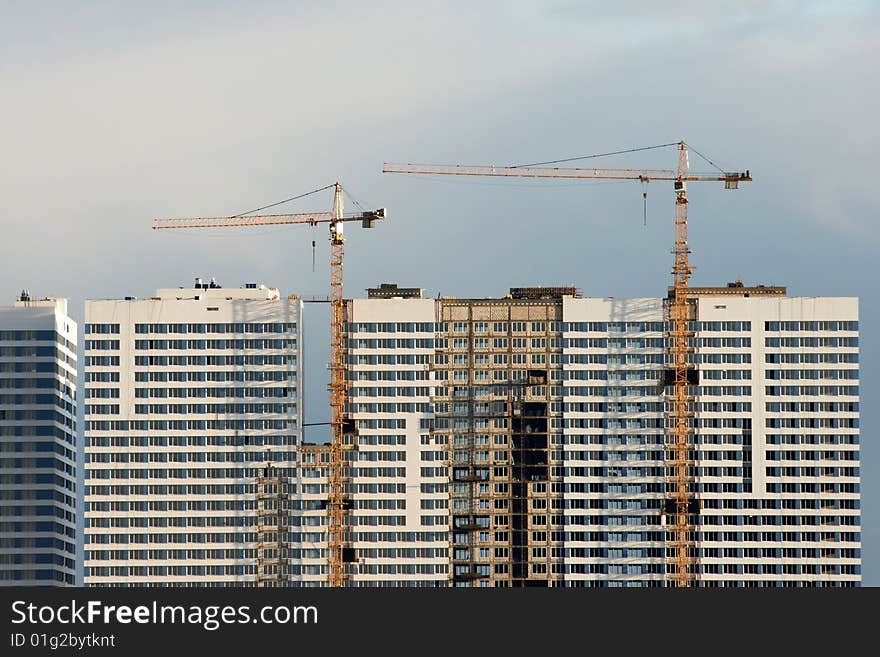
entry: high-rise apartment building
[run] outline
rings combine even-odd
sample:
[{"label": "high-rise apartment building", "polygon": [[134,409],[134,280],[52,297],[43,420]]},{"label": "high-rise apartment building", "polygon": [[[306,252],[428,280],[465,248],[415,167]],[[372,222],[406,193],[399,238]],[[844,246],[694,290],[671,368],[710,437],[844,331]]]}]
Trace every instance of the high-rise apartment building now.
[{"label": "high-rise apartment building", "polygon": [[[435,348],[435,301],[422,298],[422,290],[382,287],[369,290],[369,298],[347,301],[347,343],[348,415],[357,432],[348,438],[345,490],[350,501],[345,546],[347,585],[361,587],[446,586],[449,571],[448,506],[448,485],[444,446],[431,434],[434,378],[431,366]],[[306,586],[326,583],[326,511],[320,509],[319,499],[327,497],[328,450],[323,446],[305,446],[303,453],[301,506],[312,510],[304,513],[302,539],[292,535],[292,550],[302,550],[302,581]],[[320,551],[308,543],[309,537],[322,541]],[[319,535],[309,530],[321,523],[325,530]]]},{"label": "high-rise apartment building", "polygon": [[356,429],[357,448],[351,451],[351,487],[353,503],[350,537],[357,561],[352,566],[352,582],[358,586],[445,586],[449,570],[449,510],[445,445],[432,436],[434,378],[432,369],[435,347],[435,302],[424,298],[420,289],[399,290],[400,296],[388,298],[388,287],[369,289],[367,299],[356,299],[347,303],[348,334],[349,414]]},{"label": "high-rise apartment building", "polygon": [[[85,314],[85,584],[93,586],[142,586],[165,585],[213,586],[254,584],[268,545],[278,545],[278,535],[259,534],[264,504],[257,481],[271,463],[271,476],[294,482],[298,476],[297,455],[301,432],[302,302],[296,298],[280,298],[277,289],[251,283],[237,290],[197,281],[194,288],[160,289],[149,299],[87,300]],[[272,548],[266,571],[286,568],[287,555]]]},{"label": "high-rise apartment building", "polygon": [[76,584],[76,358],[77,324],[67,315],[67,299],[31,299],[25,291],[13,305],[0,307],[0,586],[61,586]]},{"label": "high-rise apartment building", "polygon": [[692,288],[696,311],[695,358],[700,374],[696,403],[697,494],[701,502],[698,563],[700,584],[709,586],[857,586],[861,581],[858,300],[854,298],[786,297],[784,288],[746,287],[739,283],[723,288]]},{"label": "high-rise apartment building", "polygon": [[[385,284],[346,304],[347,421],[345,566],[348,586],[663,586],[672,572],[668,520],[670,392],[668,298],[582,298],[574,287],[515,288],[499,299],[424,298],[423,290]],[[301,444],[301,303],[260,286],[234,290],[201,285],[187,290],[161,290],[151,299],[86,303],[86,583],[91,584],[242,584],[320,586],[328,581],[328,446]],[[699,586],[857,586],[861,580],[858,351],[858,301],[853,298],[787,297],[785,288],[736,284],[691,289],[692,477],[696,500],[692,557]]]},{"label": "high-rise apartment building", "polygon": [[[858,304],[854,298],[789,298],[784,287],[747,287],[738,282],[722,288],[692,288],[694,387],[694,490],[700,506],[693,553],[700,586],[854,586],[860,583]],[[673,474],[663,463],[665,385],[671,382],[664,354],[664,299],[568,299],[564,300],[566,381],[566,508],[565,583],[569,585],[660,586],[667,571],[665,544],[664,481]]]},{"label": "high-rise apartment building", "polygon": [[[449,584],[456,586],[663,586],[669,572],[666,491],[673,471],[666,465],[671,377],[668,355],[667,299],[584,299],[572,288],[515,288],[502,299],[457,299],[443,296],[436,301],[433,416],[419,420],[435,426],[429,437],[438,452],[445,444],[449,492]],[[785,287],[745,286],[738,282],[721,288],[692,288],[693,490],[699,503],[692,554],[700,586],[854,586],[860,583],[858,304],[855,298],[787,297]],[[394,316],[377,305],[370,317],[375,326],[387,326]],[[396,293],[386,286],[376,291],[387,297]]]}]

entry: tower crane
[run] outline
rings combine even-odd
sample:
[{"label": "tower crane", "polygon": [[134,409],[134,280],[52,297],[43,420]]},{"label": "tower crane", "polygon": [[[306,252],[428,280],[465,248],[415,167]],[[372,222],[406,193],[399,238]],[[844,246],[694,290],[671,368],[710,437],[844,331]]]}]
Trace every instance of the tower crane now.
[{"label": "tower crane", "polygon": [[696,173],[689,170],[688,145],[682,140],[678,142],[678,162],[675,170],[550,167],[537,165],[515,166],[482,166],[431,164],[406,164],[384,163],[382,173],[535,178],[575,179],[657,181],[672,181],[675,196],[673,288],[669,306],[670,331],[668,349],[673,371],[673,393],[670,398],[668,431],[671,435],[665,452],[667,492],[664,511],[673,520],[667,527],[673,538],[667,541],[666,562],[672,569],[665,569],[668,583],[677,587],[691,587],[696,579],[694,564],[696,537],[694,517],[699,511],[699,502],[695,496],[693,471],[695,464],[691,424],[694,416],[694,399],[689,390],[694,381],[688,356],[694,349],[688,344],[694,333],[687,328],[691,313],[688,298],[689,282],[693,268],[689,263],[687,182],[721,181],[726,189],[737,189],[739,183],[752,181],[749,171],[741,172]]},{"label": "tower crane", "polygon": [[344,435],[354,432],[353,422],[346,416],[347,385],[345,371],[343,276],[344,244],[344,226],[345,222],[360,221],[363,228],[373,228],[376,220],[385,219],[385,208],[345,215],[344,210],[343,188],[337,181],[334,186],[333,211],[312,213],[256,215],[249,214],[225,217],[155,219],[152,225],[153,230],[172,229],[258,226],[275,225],[309,225],[328,224],[330,245],[330,382],[328,387],[330,394],[330,423],[331,429],[329,487],[327,506],[329,521],[329,563],[328,584],[332,587],[344,587],[346,580],[344,556],[346,503],[344,487],[345,480],[344,465]]}]

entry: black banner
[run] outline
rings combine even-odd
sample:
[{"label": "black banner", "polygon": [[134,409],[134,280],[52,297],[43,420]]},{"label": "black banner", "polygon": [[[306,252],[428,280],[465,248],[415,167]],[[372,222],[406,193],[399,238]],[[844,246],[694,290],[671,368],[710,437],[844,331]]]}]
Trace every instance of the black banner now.
[{"label": "black banner", "polygon": [[455,655],[537,652],[590,652],[600,649],[627,655],[642,649],[665,655],[676,644],[681,657],[739,645],[759,653],[777,645],[788,653],[795,647],[857,649],[860,635],[869,636],[869,617],[878,607],[877,589],[817,590],[728,590],[448,589],[258,589],[152,588],[148,589],[0,588],[2,627],[0,655],[49,654],[122,654],[239,654],[250,657],[266,649],[289,655],[305,650],[378,652],[383,655],[446,652]]}]

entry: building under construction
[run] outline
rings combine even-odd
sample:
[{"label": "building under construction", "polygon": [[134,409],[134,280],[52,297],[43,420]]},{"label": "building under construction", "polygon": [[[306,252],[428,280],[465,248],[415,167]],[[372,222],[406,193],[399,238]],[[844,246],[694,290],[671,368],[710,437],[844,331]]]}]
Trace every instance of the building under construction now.
[{"label": "building under construction", "polygon": [[[674,494],[676,475],[670,444],[672,382],[669,298],[615,299],[580,298],[573,288],[514,289],[502,299],[437,299],[434,410],[434,437],[448,446],[451,586],[663,586],[674,580],[677,567]],[[705,586],[812,585],[856,585],[860,580],[858,378],[858,308],[856,298],[787,297],[785,287],[748,287],[738,282],[721,287],[696,287],[689,289],[688,355],[691,438],[687,455],[690,493],[688,567],[695,583]]]},{"label": "building under construction", "polygon": [[[299,446],[300,467],[283,473],[252,467],[255,518],[234,519],[255,531],[239,536],[247,562],[225,569],[264,585],[525,587],[530,586],[854,585],[860,581],[858,406],[858,303],[850,298],[788,298],[785,288],[731,284],[720,288],[691,286],[687,183],[719,182],[729,191],[753,180],[749,171],[726,171],[683,141],[531,165],[383,164],[383,172],[395,174],[638,181],[646,215],[648,182],[670,183],[674,198],[673,282],[665,298],[619,299],[582,298],[574,287],[520,287],[497,299],[424,298],[424,290],[385,283],[369,291],[367,299],[346,300],[343,289],[344,227],[350,221],[369,229],[386,216],[384,208],[345,214],[343,187],[337,182],[295,198],[334,188],[331,212],[255,215],[286,200],[234,216],[157,219],[153,229],[328,224],[330,245],[330,446]],[[568,167],[546,165],[675,146],[678,159],[675,169]],[[691,151],[716,170],[701,173],[690,169]]]},{"label": "building under construction", "polygon": [[576,297],[575,288],[515,288],[502,299],[469,299],[441,298],[437,304],[438,319],[435,364],[435,439],[448,448],[453,586],[547,586],[558,577],[563,547],[563,469],[561,435],[563,412],[563,296]]},{"label": "building under construction", "polygon": [[[677,585],[684,561],[690,584],[705,586],[855,586],[860,582],[858,304],[855,298],[787,297],[785,287],[747,287],[738,282],[722,287],[691,287],[687,299],[687,451],[676,451],[670,298],[583,298],[574,287],[513,288],[501,298],[425,298],[424,290],[385,284],[345,303],[344,348],[347,429],[342,472],[342,586],[524,587]],[[301,443],[301,302],[260,285],[230,290],[198,284],[194,289],[160,290],[153,299],[88,302],[86,320],[86,581],[87,585],[329,586],[331,446]],[[679,503],[682,482],[679,459],[685,459],[685,543],[681,541]]]},{"label": "building under construction", "polygon": [[[358,425],[358,450],[349,451],[347,488],[352,509],[346,516],[347,586],[674,586],[678,562],[670,401],[675,376],[669,361],[669,298],[582,298],[574,287],[515,288],[499,299],[424,298],[423,290],[385,285],[348,304],[347,347],[350,413]],[[698,586],[857,586],[860,581],[858,378],[858,306],[854,298],[787,297],[785,287],[748,287],[738,282],[721,287],[694,287],[689,291],[688,362],[690,366],[689,519],[688,572]],[[326,446],[304,446],[302,480],[326,482],[328,455]],[[322,552],[315,551],[309,584],[324,585]],[[327,522],[315,495],[311,523]],[[397,459],[394,469],[375,469],[375,459]],[[364,523],[389,525],[384,532],[364,532]]]}]

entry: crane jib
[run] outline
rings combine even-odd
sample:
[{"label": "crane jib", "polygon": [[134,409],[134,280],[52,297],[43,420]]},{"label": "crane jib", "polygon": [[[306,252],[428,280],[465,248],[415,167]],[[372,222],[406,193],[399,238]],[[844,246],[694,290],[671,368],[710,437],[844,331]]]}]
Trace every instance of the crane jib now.
[{"label": "crane jib", "polygon": [[315,225],[325,223],[357,221],[366,222],[385,219],[386,213],[386,208],[345,215],[340,218],[335,218],[331,212],[292,214],[258,215],[231,217],[209,217],[187,218],[157,219],[153,221],[152,229],[232,227],[274,225],[289,225],[296,224]]},{"label": "crane jib", "polygon": [[747,182],[752,180],[749,172],[690,172],[680,177],[675,170],[583,168],[561,167],[521,167],[515,166],[404,164],[384,163],[383,173],[425,174],[430,175],[455,175],[501,177],[549,178],[628,180],[650,181],[655,180],[667,180],[737,182]]}]

